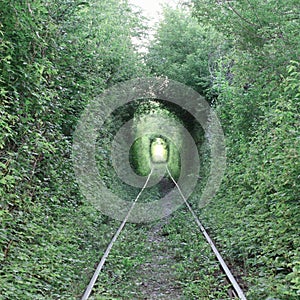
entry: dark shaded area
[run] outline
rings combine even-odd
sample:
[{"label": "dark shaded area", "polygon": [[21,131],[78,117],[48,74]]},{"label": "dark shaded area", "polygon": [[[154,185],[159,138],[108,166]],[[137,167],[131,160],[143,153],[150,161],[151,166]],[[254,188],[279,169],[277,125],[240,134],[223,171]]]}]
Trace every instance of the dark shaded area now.
[{"label": "dark shaded area", "polygon": [[182,121],[183,126],[188,130],[196,142],[198,141],[201,136],[204,138],[204,130],[192,114],[191,114],[186,110],[176,104],[172,102],[167,101],[158,99],[154,99],[160,103],[161,103],[162,107],[168,110],[175,115],[178,119]]},{"label": "dark shaded area", "polygon": [[175,186],[174,182],[169,177],[165,177],[158,183],[160,195],[162,198],[172,190]]},{"label": "dark shaded area", "polygon": [[197,145],[198,144],[204,141],[204,131],[202,127],[195,118],[195,117],[186,110],[174,103],[167,101],[159,99],[139,99],[130,102],[116,109],[111,115],[111,116],[103,125],[104,128],[110,128],[109,134],[113,137],[116,132],[121,128],[123,124],[129,121],[133,118],[135,113],[139,106],[146,102],[150,100],[154,100],[161,104],[161,108],[167,110],[173,114],[181,121],[183,125],[189,132],[194,139]]}]

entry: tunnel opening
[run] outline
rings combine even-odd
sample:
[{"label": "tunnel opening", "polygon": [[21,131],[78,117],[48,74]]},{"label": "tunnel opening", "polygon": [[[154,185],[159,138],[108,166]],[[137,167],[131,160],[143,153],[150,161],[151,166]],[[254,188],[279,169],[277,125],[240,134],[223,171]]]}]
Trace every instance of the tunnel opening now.
[{"label": "tunnel opening", "polygon": [[[138,99],[116,109],[106,121],[103,125],[97,141],[97,155],[98,167],[100,175],[103,179],[104,184],[109,188],[118,191],[115,193],[124,198],[122,190],[124,188],[135,191],[135,188],[129,186],[120,179],[115,172],[111,162],[111,144],[117,131],[127,122],[133,120],[131,134],[133,138],[133,142],[128,150],[127,159],[129,162],[129,167],[137,176],[146,176],[150,173],[152,164],[161,165],[166,164],[175,180],[177,181],[180,176],[181,168],[181,156],[180,149],[172,141],[158,130],[157,133],[149,134],[145,133],[147,128],[160,129],[165,124],[155,124],[155,118],[151,119],[151,116],[162,115],[171,119],[176,120],[184,126],[190,133],[196,144],[200,146],[205,138],[204,131],[201,126],[192,115],[181,107],[168,101],[157,99]],[[157,187],[160,191],[161,196],[167,194],[174,186],[167,173],[159,183]],[[179,136],[181,147],[188,147],[188,144]],[[176,134],[171,134],[171,136],[176,138]]]},{"label": "tunnel opening", "polygon": [[156,137],[155,137],[150,140],[150,156],[152,163],[159,164],[164,163],[164,164],[168,162],[169,156],[169,147],[168,143],[164,137],[160,136]]}]

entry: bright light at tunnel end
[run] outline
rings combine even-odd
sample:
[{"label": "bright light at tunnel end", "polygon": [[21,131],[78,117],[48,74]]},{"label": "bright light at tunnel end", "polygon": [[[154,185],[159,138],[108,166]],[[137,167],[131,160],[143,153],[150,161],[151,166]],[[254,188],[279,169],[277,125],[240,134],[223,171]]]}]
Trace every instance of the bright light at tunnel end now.
[{"label": "bright light at tunnel end", "polygon": [[[212,200],[219,188],[225,171],[226,163],[225,141],[223,131],[217,115],[204,98],[192,89],[178,82],[165,78],[136,78],[116,85],[94,99],[84,111],[79,121],[74,134],[72,159],[76,178],[82,193],[88,201],[104,214],[118,220],[123,220],[132,203],[125,201],[117,196],[102,183],[95,157],[96,147],[96,142],[103,124],[116,109],[132,101],[139,99],[158,99],[171,102],[188,111],[203,128],[209,145],[211,154],[210,173],[204,189],[199,197],[199,207],[203,207]],[[140,188],[144,185],[146,178],[138,175],[131,169],[128,157],[129,151],[134,141],[131,132],[132,120],[123,125],[115,137],[112,146],[112,159],[115,170],[119,177],[128,184]],[[129,218],[129,222],[144,223],[160,219],[170,214],[180,207],[184,203],[175,187],[162,199],[148,203],[137,203]],[[200,162],[196,145],[187,129],[181,128],[186,142],[185,146],[190,152],[182,150],[181,171],[178,183],[187,199],[191,195],[198,181]],[[163,122],[163,129],[156,128],[144,133],[159,136],[164,136],[173,142],[171,133],[174,126],[171,120],[158,119],[157,122]],[[159,143],[151,145],[151,158],[154,163],[166,163],[168,159],[165,147]],[[158,184],[154,179],[148,186]],[[166,203],[169,208],[166,212],[163,208]]]},{"label": "bright light at tunnel end", "polygon": [[152,163],[167,163],[168,157],[168,150],[166,146],[164,140],[163,142],[162,138],[157,138],[153,141],[152,141],[150,149]]}]

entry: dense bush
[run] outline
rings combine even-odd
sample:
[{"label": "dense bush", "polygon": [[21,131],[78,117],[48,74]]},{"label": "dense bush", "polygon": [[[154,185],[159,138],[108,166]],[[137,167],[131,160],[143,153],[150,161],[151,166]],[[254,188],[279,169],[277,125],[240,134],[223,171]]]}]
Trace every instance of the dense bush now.
[{"label": "dense bush", "polygon": [[299,6],[295,1],[263,1],[259,0],[223,1],[194,0],[191,9],[194,17],[189,16],[189,11],[166,9],[154,41],[150,47],[148,62],[153,71],[190,85],[211,99],[219,115],[226,137],[228,162],[226,175],[220,191],[214,201],[200,212],[207,225],[213,232],[225,256],[244,270],[244,279],[249,287],[248,295],[250,299],[263,299],[270,297],[285,299],[296,299],[300,294],[299,277],[299,163],[299,92],[299,18],[298,14]]},{"label": "dense bush", "polygon": [[[132,45],[131,37],[140,35],[141,26],[137,13],[132,12],[126,1],[110,0],[96,1],[62,0],[15,1],[1,0],[0,5],[0,185],[0,246],[1,281],[0,292],[3,299],[75,299],[81,294],[91,273],[97,254],[104,249],[108,238],[113,232],[114,222],[99,214],[82,199],[72,171],[71,156],[72,135],[81,112],[91,99],[113,84],[148,73],[147,68]],[[243,271],[243,280],[249,286],[248,299],[263,299],[270,297],[285,299],[297,299],[300,293],[299,184],[299,126],[300,75],[299,54],[299,6],[297,1],[271,1],[253,0],[229,1],[193,0],[192,17],[188,9],[165,9],[164,16],[145,60],[153,75],[163,75],[186,84],[207,96],[218,112],[226,136],[228,161],[227,172],[220,190],[215,200],[199,212],[220,246],[225,257]],[[113,130],[125,120],[127,112],[123,112],[112,127],[102,128],[101,142],[110,141]],[[109,170],[99,171],[119,194],[125,194]],[[194,282],[187,286],[188,295],[198,293]],[[104,156],[98,159],[100,169],[110,165]],[[197,268],[199,264],[189,261],[189,269]],[[129,197],[136,191],[128,189]],[[197,127],[191,126],[194,135]],[[109,151],[106,144],[104,150]]]},{"label": "dense bush", "polygon": [[296,299],[299,295],[299,198],[299,91],[299,41],[299,21],[296,14],[298,7],[294,1],[279,2],[249,1],[230,2],[206,1],[195,1],[195,13],[201,21],[216,28],[231,41],[233,49],[219,60],[219,64],[215,71],[213,89],[218,95],[216,106],[227,138],[228,158],[227,174],[217,198],[203,213],[208,218],[207,222],[216,230],[218,239],[222,245],[226,245],[225,253],[236,261],[242,263],[249,274],[249,299],[263,299],[268,296],[283,299]]},{"label": "dense bush", "polygon": [[0,293],[3,299],[67,299],[76,298],[83,290],[98,253],[106,243],[105,233],[111,234],[110,227],[100,214],[84,204],[74,178],[70,156],[71,152],[71,136],[80,113],[90,99],[112,84],[135,76],[141,72],[142,68],[131,42],[131,38],[139,28],[139,22],[126,3],[118,1],[23,1],[11,1],[1,0],[0,5],[0,58],[1,70],[0,85],[1,101],[0,124],[0,162],[1,174],[0,183],[1,227],[0,231],[1,257],[1,280]]}]

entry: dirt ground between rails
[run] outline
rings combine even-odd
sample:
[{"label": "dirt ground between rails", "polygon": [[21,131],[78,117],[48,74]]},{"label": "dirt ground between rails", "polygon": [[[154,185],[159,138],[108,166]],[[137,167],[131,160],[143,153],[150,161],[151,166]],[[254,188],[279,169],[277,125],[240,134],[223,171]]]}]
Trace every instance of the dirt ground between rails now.
[{"label": "dirt ground between rails", "polygon": [[142,295],[142,299],[146,300],[165,299],[165,300],[170,299],[170,300],[183,299],[181,290],[174,274],[175,272],[174,267],[175,263],[173,249],[168,249],[166,241],[167,239],[162,233],[162,227],[168,222],[168,218],[155,225],[149,230],[147,239],[149,250],[152,254],[147,262],[143,264],[138,272],[138,280],[135,282],[138,287],[139,291]]}]

